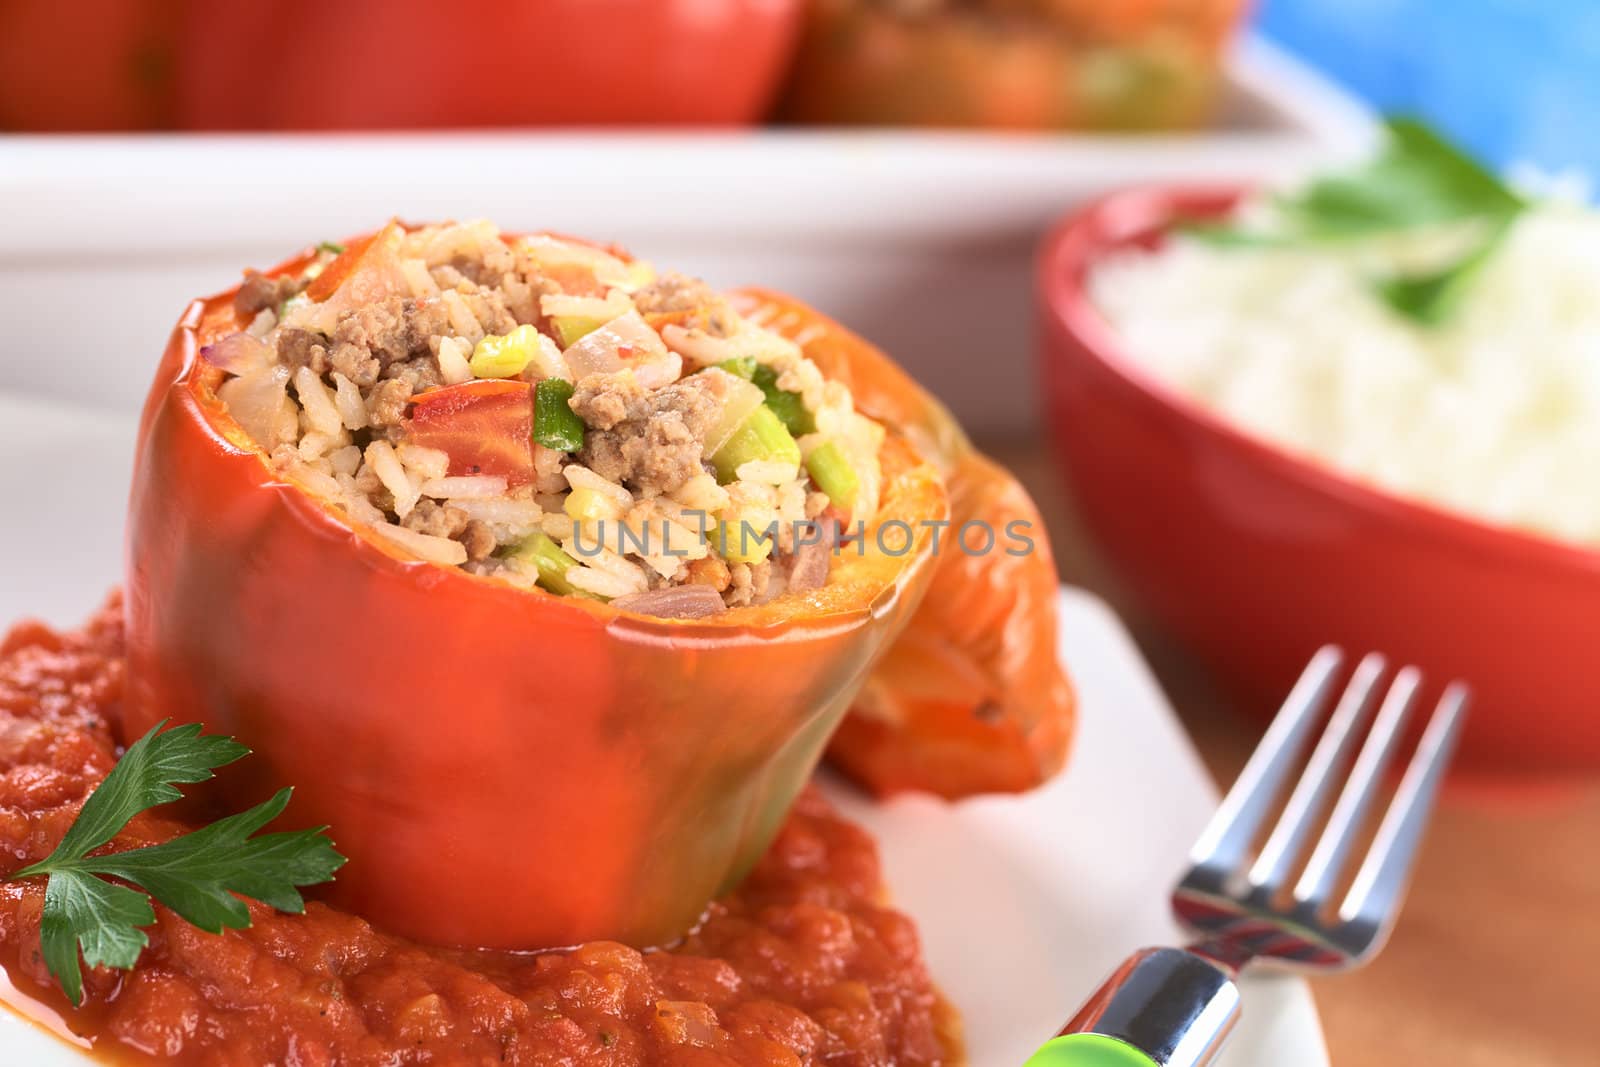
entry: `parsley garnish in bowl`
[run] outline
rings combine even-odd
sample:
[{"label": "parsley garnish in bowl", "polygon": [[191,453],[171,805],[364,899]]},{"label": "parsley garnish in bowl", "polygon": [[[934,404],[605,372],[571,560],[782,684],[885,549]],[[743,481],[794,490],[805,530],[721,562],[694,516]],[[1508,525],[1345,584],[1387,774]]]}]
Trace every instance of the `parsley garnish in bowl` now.
[{"label": "parsley garnish in bowl", "polygon": [[1372,278],[1374,292],[1399,314],[1424,325],[1439,325],[1452,314],[1473,277],[1498,247],[1515,220],[1529,204],[1499,178],[1426,125],[1411,118],[1391,118],[1386,124],[1388,136],[1382,151],[1365,165],[1347,172],[1323,176],[1272,200],[1272,220],[1265,226],[1231,222],[1186,226],[1186,233],[1215,244],[1245,246],[1300,246],[1352,242],[1420,230],[1456,226],[1471,227],[1473,239],[1445,264],[1420,272],[1383,275]]}]

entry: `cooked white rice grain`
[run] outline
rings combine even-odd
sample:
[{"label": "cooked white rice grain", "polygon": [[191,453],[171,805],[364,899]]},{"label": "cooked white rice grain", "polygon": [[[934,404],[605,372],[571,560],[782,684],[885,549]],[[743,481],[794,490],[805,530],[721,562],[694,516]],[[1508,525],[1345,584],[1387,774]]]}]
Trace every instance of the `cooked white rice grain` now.
[{"label": "cooked white rice grain", "polygon": [[617,507],[624,511],[633,505],[633,497],[628,490],[596,473],[581,464],[571,463],[562,470],[569,485],[573,488],[588,488],[602,493],[616,503]]},{"label": "cooked white rice grain", "polygon": [[792,482],[798,477],[798,466],[793,463],[771,460],[752,460],[738,466],[736,474],[739,481],[776,486],[781,486]]},{"label": "cooked white rice grain", "polygon": [[459,542],[445,538],[420,533],[386,522],[376,522],[371,524],[372,529],[379,535],[423,560],[437,564],[458,566],[468,561],[465,547]]},{"label": "cooked white rice grain", "polygon": [[459,292],[453,289],[445,289],[441,295],[441,302],[446,311],[453,330],[467,343],[474,346],[486,336],[486,332],[472,312]]},{"label": "cooked white rice grain", "polygon": [[714,477],[708,474],[702,473],[692,477],[669,497],[689,510],[707,513],[719,511],[728,505],[729,497],[725,488],[718,484]]},{"label": "cooked white rice grain", "polygon": [[419,493],[408,477],[394,449],[385,441],[375,441],[369,444],[365,452],[366,461],[380,481],[393,497],[397,516],[404,519],[416,505]]},{"label": "cooked white rice grain", "polygon": [[336,437],[331,437],[316,431],[304,434],[297,447],[298,455],[301,460],[308,463],[324,459],[330,452],[345,445],[349,439],[342,434]]},{"label": "cooked white rice grain", "polygon": [[358,387],[341,373],[336,371],[331,375],[335,386],[334,395],[334,403],[345,428],[351,430],[361,429],[368,425],[368,412]]},{"label": "cooked white rice grain", "polygon": [[314,371],[308,366],[302,366],[294,372],[293,381],[297,395],[312,429],[330,438],[338,434],[344,423],[329,391]]},{"label": "cooked white rice grain", "polygon": [[439,499],[449,498],[453,500],[470,499],[484,500],[503,496],[507,488],[506,478],[496,476],[479,475],[431,478],[423,482],[419,489],[422,495]]},{"label": "cooked white rice grain", "polygon": [[352,444],[334,450],[328,457],[332,469],[335,474],[341,474],[353,476],[359,468],[362,458],[362,453],[359,447]]},{"label": "cooked white rice grain", "polygon": [[464,339],[459,337],[445,337],[440,340],[437,360],[442,380],[448,385],[461,384],[474,378],[469,362],[473,346]]},{"label": "cooked white rice grain", "polygon": [[335,477],[330,474],[320,471],[308,464],[295,464],[288,472],[292,479],[313,495],[336,501],[342,496],[341,488]]},{"label": "cooked white rice grain", "polygon": [[519,526],[531,528],[539,527],[543,516],[541,507],[533,500],[511,499],[483,499],[455,498],[448,500],[449,504],[463,511],[470,518],[496,525]]},{"label": "cooked white rice grain", "polygon": [[576,525],[571,518],[558,510],[546,510],[540,520],[540,527],[543,532],[560,543],[565,543],[572,538]]},{"label": "cooked white rice grain", "polygon": [[264,308],[256,314],[247,330],[250,335],[259,339],[265,338],[277,324],[277,317],[275,311],[271,308]]},{"label": "cooked white rice grain", "polygon": [[425,480],[440,479],[447,477],[450,459],[447,452],[403,442],[396,450],[398,458],[407,471],[416,474]]},{"label": "cooked white rice grain", "polygon": [[567,570],[566,578],[575,587],[604,597],[613,598],[643,591],[648,587],[640,571],[637,581],[595,567],[580,564]]},{"label": "cooked white rice grain", "polygon": [[413,297],[419,299],[427,299],[439,295],[439,287],[428,270],[425,261],[420,258],[408,258],[401,261],[401,270]]}]

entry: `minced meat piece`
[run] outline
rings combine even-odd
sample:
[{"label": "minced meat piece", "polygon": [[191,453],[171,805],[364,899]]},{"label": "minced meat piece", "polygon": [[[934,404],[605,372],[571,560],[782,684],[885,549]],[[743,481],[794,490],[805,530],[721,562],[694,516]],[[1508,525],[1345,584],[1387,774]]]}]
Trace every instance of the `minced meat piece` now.
[{"label": "minced meat piece", "polygon": [[588,434],[580,459],[598,474],[643,492],[670,493],[702,471],[703,438],[720,412],[728,387],[728,377],[720,372],[695,374],[650,393],[640,389],[629,374],[585,376],[571,406],[595,428]]},{"label": "minced meat piece", "polygon": [[495,550],[497,543],[493,532],[487,524],[478,520],[470,520],[457,538],[466,548],[469,560],[475,562],[487,559]]},{"label": "minced meat piece", "polygon": [[328,351],[325,344],[326,340],[321,334],[309,330],[287,327],[279,331],[277,338],[277,352],[279,361],[293,369],[308,365],[319,377],[327,374],[329,367]]},{"label": "minced meat piece", "polygon": [[254,270],[246,270],[245,277],[234,297],[234,309],[240,316],[251,317],[268,308],[276,309],[280,303],[299,292],[305,283],[294,277],[270,277]]},{"label": "minced meat piece", "polygon": [[637,382],[631,372],[609,374],[601,373],[587,375],[577,383],[569,406],[590,428],[610,431],[620,423],[643,413],[643,403],[648,394]]},{"label": "minced meat piece", "polygon": [[408,401],[412,395],[412,386],[405,379],[389,379],[376,385],[366,399],[371,424],[376,427],[398,426],[403,422]]},{"label": "minced meat piece", "polygon": [[635,294],[633,298],[634,305],[641,315],[680,315],[687,312],[694,313],[684,325],[701,328],[715,337],[726,337],[731,331],[734,319],[724,298],[700,280],[669,271]]},{"label": "minced meat piece", "polygon": [[361,349],[379,361],[380,369],[392,363],[430,354],[428,339],[445,334],[450,328],[448,314],[440,302],[393,297],[386,300],[357,308],[342,316],[335,327],[332,340],[337,348],[349,345]]},{"label": "minced meat piece", "polygon": [[470,521],[466,513],[457,508],[442,504],[425,497],[420,499],[412,510],[401,523],[405,528],[435,537],[455,538],[466,530]]}]

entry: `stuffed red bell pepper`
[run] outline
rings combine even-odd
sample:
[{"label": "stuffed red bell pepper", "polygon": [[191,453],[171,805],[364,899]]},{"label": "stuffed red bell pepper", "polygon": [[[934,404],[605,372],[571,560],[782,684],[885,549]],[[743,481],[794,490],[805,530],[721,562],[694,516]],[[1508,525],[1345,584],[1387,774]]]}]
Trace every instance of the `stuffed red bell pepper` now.
[{"label": "stuffed red bell pepper", "polygon": [[[475,224],[386,228],[344,246],[322,246],[187,311],[158,373],[141,428],[129,539],[129,734],[171,715],[240,736],[258,752],[253,779],[223,783],[249,797],[268,784],[295,784],[298,815],[331,826],[350,862],[334,890],[344,902],[392,929],[431,941],[530,948],[603,938],[655,945],[679,935],[758,855],[880,655],[905,626],[936,574],[956,573],[932,557],[962,463],[920,423],[859,411],[847,374],[699,283],[591,244],[544,235],[513,236]],[[1025,777],[989,775],[984,787],[1021,788]]]}]

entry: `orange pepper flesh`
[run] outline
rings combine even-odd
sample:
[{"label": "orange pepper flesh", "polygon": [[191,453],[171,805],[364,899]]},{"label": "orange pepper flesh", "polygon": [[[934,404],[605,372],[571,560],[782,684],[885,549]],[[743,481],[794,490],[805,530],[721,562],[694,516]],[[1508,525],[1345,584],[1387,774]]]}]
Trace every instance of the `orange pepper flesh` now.
[{"label": "orange pepper flesh", "polygon": [[[1039,511],[1017,479],[975,450],[950,413],[881,351],[809,307],[780,294],[750,288],[736,295],[736,309],[798,342],[826,376],[848,386],[859,410],[907,435],[944,472],[951,505],[950,528],[941,544],[933,586],[904,634],[879,661],[853,712],[834,737],[828,757],[853,777],[880,794],[920,789],[953,798],[984,792],[1028,790],[1051,777],[1063,767],[1074,729],[1077,702],[1057,652],[1056,606],[1059,580]],[[963,553],[953,539],[965,522],[984,523],[995,532],[997,548],[980,554]],[[1022,555],[1006,554],[1004,534],[1010,523],[1025,523],[1032,550]]]},{"label": "orange pepper flesh", "polygon": [[327,824],[349,862],[330,891],[333,899],[388,929],[436,943],[527,948],[611,938],[641,946],[665,943],[689,928],[713,895],[737,882],[765,847],[880,653],[902,630],[935,572],[925,525],[949,515],[942,477],[907,438],[891,435],[884,447],[884,519],[901,519],[919,531],[914,552],[845,552],[820,590],[693,622],[650,619],[403,558],[278,476],[215,399],[218,372],[196,359],[199,346],[239,327],[229,293],[192,305],[173,334],[142,420],[130,512],[126,602],[131,673],[122,726],[127,737],[168,716],[239,736],[257,755],[217,783],[227,800],[252,804],[280,784],[297,787],[291,815],[307,824]]}]

